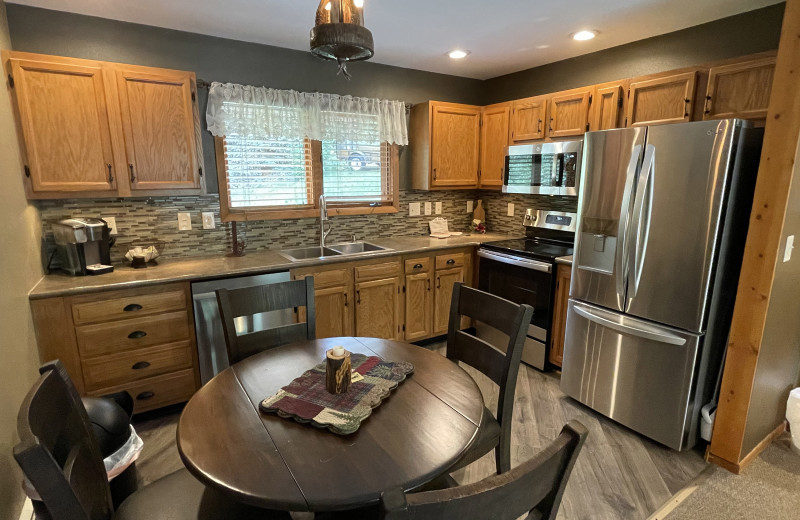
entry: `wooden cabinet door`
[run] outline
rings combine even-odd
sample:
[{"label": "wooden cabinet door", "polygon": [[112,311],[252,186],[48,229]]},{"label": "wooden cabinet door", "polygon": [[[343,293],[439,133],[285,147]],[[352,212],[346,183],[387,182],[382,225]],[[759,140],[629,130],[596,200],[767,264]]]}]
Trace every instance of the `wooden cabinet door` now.
[{"label": "wooden cabinet door", "polygon": [[590,108],[589,121],[589,130],[593,131],[613,129],[622,126],[623,100],[623,84],[619,83],[609,84],[596,85]]},{"label": "wooden cabinet door", "polygon": [[583,135],[587,128],[589,109],[589,101],[591,94],[591,89],[578,89],[555,94],[550,98],[549,107],[548,137],[563,137]]},{"label": "wooden cabinet door", "polygon": [[477,186],[479,166],[480,120],[481,108],[475,106],[432,103],[431,132],[431,187],[468,187]]},{"label": "wooden cabinet door", "polygon": [[118,85],[126,149],[128,174],[132,191],[201,189],[201,178],[195,121],[196,107],[193,80],[193,74],[179,71],[130,69],[120,68],[117,72]]},{"label": "wooden cabinet door", "polygon": [[510,105],[504,105],[483,108],[481,128],[481,164],[479,182],[481,188],[490,188],[501,189],[503,182],[506,149],[508,144]]},{"label": "wooden cabinet door", "polygon": [[117,172],[113,170],[113,154],[104,73],[101,65],[69,64],[62,58],[59,63],[11,58],[10,63],[26,154],[32,193],[45,192],[115,192]]},{"label": "wooden cabinet door", "polygon": [[432,336],[433,301],[432,284],[432,272],[405,275],[405,341],[413,341]]},{"label": "wooden cabinet door", "polygon": [[453,288],[454,284],[458,282],[463,282],[465,277],[465,267],[452,268],[454,269],[437,270],[435,274],[435,283],[434,314],[433,335],[439,335],[447,333]]},{"label": "wooden cabinet door", "polygon": [[549,361],[553,364],[560,367],[562,366],[566,327],[566,319],[571,279],[571,266],[559,264],[557,268],[555,296],[550,348],[549,357]]},{"label": "wooden cabinet door", "polygon": [[[322,338],[348,336],[353,336],[352,294],[350,288],[346,286],[338,286],[315,290],[315,296],[316,338]],[[300,321],[304,320],[304,313],[301,312]]]},{"label": "wooden cabinet door", "polygon": [[537,139],[541,139],[545,137],[545,126],[544,122],[546,117],[547,98],[542,96],[517,100],[513,102],[510,124],[511,133],[510,138],[511,143],[515,143]]},{"label": "wooden cabinet door", "polygon": [[400,289],[401,285],[399,276],[395,277],[356,283],[356,305],[355,318],[356,336],[363,337],[372,337],[388,339],[402,339],[402,330],[401,317],[402,309]]},{"label": "wooden cabinet door", "polygon": [[706,95],[703,119],[741,118],[760,119],[766,118],[775,66],[775,56],[761,59],[710,68]]},{"label": "wooden cabinet door", "polygon": [[632,81],[628,92],[627,127],[644,126],[654,124],[688,122],[691,118],[696,80],[696,71],[641,81]]}]

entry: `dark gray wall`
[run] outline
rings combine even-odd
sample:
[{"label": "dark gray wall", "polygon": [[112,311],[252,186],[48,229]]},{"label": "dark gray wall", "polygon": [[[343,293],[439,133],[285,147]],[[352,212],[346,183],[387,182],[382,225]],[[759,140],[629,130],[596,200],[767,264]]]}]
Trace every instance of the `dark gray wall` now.
[{"label": "dark gray wall", "polygon": [[777,49],[783,13],[786,4],[782,3],[682,30],[581,56],[494,78],[486,81],[486,103],[494,103],[610,81],[655,73],[768,50]]},{"label": "dark gray wall", "polygon": [[[7,6],[12,45],[14,50],[194,71],[198,78],[208,81],[229,82],[303,91],[313,91],[400,100],[414,104],[432,99],[475,104],[483,102],[483,81],[378,64],[373,62],[350,64],[348,68],[354,77],[350,82],[336,74],[336,64],[316,59],[306,52],[197,34],[13,4]],[[217,192],[213,137],[207,132],[203,132],[203,146],[209,191]],[[401,188],[406,187],[409,169],[406,152],[401,157]],[[205,128],[206,91],[200,90],[201,119]]]}]

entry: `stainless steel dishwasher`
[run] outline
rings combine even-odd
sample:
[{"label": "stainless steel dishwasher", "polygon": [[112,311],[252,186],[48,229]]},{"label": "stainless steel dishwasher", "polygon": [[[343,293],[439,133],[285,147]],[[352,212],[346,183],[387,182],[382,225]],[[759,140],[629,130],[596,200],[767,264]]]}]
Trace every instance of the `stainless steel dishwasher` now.
[{"label": "stainless steel dishwasher", "polygon": [[[215,290],[220,289],[235,289],[291,281],[289,271],[253,276],[222,279],[192,283],[191,288],[192,292],[199,365],[202,384],[206,383],[218,373],[229,366],[225,340]],[[238,334],[273,328],[296,322],[293,308],[235,319],[235,325]]]}]

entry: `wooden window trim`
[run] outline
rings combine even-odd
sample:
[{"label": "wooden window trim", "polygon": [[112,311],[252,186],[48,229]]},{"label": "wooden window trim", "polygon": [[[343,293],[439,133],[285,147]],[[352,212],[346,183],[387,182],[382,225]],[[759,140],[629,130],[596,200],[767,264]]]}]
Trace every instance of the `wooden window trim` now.
[{"label": "wooden window trim", "polygon": [[[318,195],[322,193],[323,188],[322,153],[322,142],[311,140],[312,166],[310,174],[313,182],[313,208],[286,207],[278,209],[257,208],[251,209],[231,209],[229,205],[229,195],[227,187],[227,176],[224,152],[224,137],[214,137],[215,153],[220,202],[220,217],[223,222],[285,219],[296,218],[310,218],[319,216]],[[329,216],[384,214],[397,213],[399,209],[399,145],[389,145],[389,164],[385,165],[384,175],[391,184],[392,203],[378,206],[358,205],[339,206],[329,205],[328,210]]]}]

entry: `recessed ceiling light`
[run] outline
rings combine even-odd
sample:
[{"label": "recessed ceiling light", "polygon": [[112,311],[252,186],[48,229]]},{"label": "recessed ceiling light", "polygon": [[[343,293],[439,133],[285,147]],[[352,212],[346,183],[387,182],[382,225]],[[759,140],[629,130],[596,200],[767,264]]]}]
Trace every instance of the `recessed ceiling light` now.
[{"label": "recessed ceiling light", "polygon": [[456,49],[456,50],[449,51],[448,56],[453,59],[462,59],[469,55],[470,51],[466,50],[462,50]]},{"label": "recessed ceiling light", "polygon": [[572,37],[575,40],[580,41],[584,41],[592,39],[596,36],[597,32],[590,30],[582,30],[573,34]]},{"label": "recessed ceiling light", "polygon": [[362,8],[364,4],[364,0],[354,0],[354,3],[355,7],[360,8]]},{"label": "recessed ceiling light", "polygon": [[325,5],[325,9],[328,11],[330,11],[332,6],[331,7],[331,2],[329,2]]}]

